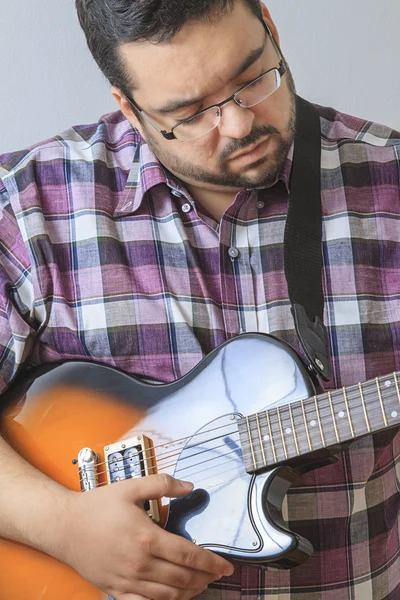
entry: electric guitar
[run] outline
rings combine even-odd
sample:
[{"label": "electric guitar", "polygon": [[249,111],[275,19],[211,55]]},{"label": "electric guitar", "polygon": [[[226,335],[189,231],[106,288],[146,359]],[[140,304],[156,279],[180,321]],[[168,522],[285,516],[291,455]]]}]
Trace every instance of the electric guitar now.
[{"label": "electric guitar", "polygon": [[[332,392],[321,392],[310,377],[306,367],[293,349],[271,336],[260,334],[243,334],[221,345],[182,379],[167,385],[146,384],[116,369],[88,362],[55,363],[35,368],[14,384],[1,399],[0,432],[15,450],[33,465],[66,487],[84,491],[130,478],[140,478],[152,473],[167,473],[194,483],[194,490],[184,498],[149,502],[145,508],[152,519],[168,530],[235,561],[257,565],[269,564],[282,569],[299,565],[312,554],[312,546],[307,540],[287,528],[282,516],[282,503],[288,489],[298,474],[335,460],[335,450],[363,435],[398,425],[400,421],[399,372]],[[38,551],[0,538],[0,598],[6,600],[105,600],[105,595],[81,578],[73,569]]]}]

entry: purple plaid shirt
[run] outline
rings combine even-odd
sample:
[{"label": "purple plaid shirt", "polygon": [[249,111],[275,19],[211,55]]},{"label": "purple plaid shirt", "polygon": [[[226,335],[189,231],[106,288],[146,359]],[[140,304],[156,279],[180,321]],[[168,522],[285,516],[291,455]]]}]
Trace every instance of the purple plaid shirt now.
[{"label": "purple plaid shirt", "polygon": [[[103,116],[96,124],[74,127],[51,139],[22,151],[0,156],[1,243],[0,280],[0,390],[9,384],[24,361],[40,364],[65,359],[93,360],[117,367],[146,380],[170,382],[184,375],[215,347],[242,331],[271,333],[300,350],[294,331],[283,267],[283,235],[288,203],[292,151],[274,185],[260,192],[241,190],[219,224],[192,200],[184,185],[165,170],[120,111]],[[333,370],[330,388],[352,384],[400,369],[400,183],[400,134],[386,127],[342,114],[328,108],[317,107],[321,118],[322,142],[323,279],[325,299],[325,322],[328,328]],[[331,600],[398,600],[400,596],[399,459],[400,437],[395,429],[354,441],[337,463],[305,475],[291,488],[284,508],[290,527],[312,541],[315,555],[302,566],[285,572],[238,566],[233,576],[218,582],[202,595],[206,599]]]}]

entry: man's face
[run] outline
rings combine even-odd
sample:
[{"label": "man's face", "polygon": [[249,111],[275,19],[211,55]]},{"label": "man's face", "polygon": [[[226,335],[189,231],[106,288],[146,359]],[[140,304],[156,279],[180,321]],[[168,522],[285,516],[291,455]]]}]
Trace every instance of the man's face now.
[{"label": "man's face", "polygon": [[[132,95],[135,101],[160,128],[169,131],[178,122],[190,117],[200,110],[222,101],[248,82],[270,68],[279,67],[279,57],[264,27],[243,3],[238,0],[233,10],[217,20],[203,23],[189,23],[168,43],[155,44],[148,42],[126,44],[120,49],[137,88]],[[127,104],[121,98],[121,107],[134,126],[138,128],[161,163],[186,183],[211,190],[232,191],[268,186],[274,182],[293,141],[295,116],[294,84],[289,69],[283,77],[281,87],[265,100],[249,109],[242,108],[233,101],[222,106],[222,117],[219,126],[198,139],[187,142],[165,139],[148,122],[138,123]],[[237,76],[247,59],[258,54],[258,58]],[[258,146],[250,153],[244,153],[251,147]],[[268,19],[267,24],[274,29],[273,23]]]}]

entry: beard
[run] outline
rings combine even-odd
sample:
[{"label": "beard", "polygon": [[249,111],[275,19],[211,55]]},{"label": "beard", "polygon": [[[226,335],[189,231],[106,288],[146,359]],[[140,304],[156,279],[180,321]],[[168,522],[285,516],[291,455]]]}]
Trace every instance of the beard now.
[{"label": "beard", "polygon": [[[282,169],[283,165],[294,140],[296,119],[295,83],[288,65],[285,61],[288,86],[290,97],[290,108],[288,124],[283,132],[271,125],[255,125],[250,133],[244,138],[231,140],[217,158],[217,165],[219,173],[212,173],[202,168],[197,164],[187,162],[182,159],[168,153],[158,145],[155,138],[146,125],[146,142],[161,164],[184,181],[192,183],[207,184],[238,189],[252,189],[263,188],[273,185]],[[257,168],[256,174],[234,173],[229,172],[229,158],[234,154],[244,150],[267,135],[274,136],[276,148],[272,155],[263,157],[247,167],[248,172]]]}]

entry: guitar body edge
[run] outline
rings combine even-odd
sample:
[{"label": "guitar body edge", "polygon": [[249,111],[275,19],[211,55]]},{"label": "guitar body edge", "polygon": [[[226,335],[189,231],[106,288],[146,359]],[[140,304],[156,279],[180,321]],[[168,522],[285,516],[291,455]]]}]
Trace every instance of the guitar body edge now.
[{"label": "guitar body edge", "polygon": [[[167,464],[161,471],[195,482],[195,494],[185,499],[163,502],[169,513],[166,529],[238,561],[258,565],[263,561],[285,567],[301,563],[312,551],[306,541],[285,529],[276,510],[267,501],[268,494],[280,488],[280,505],[290,484],[282,468],[256,476],[250,475],[245,471],[235,415],[247,414],[308,397],[316,392],[304,366],[293,350],[269,335],[247,334],[227,342],[212,352],[193,370],[174,384],[150,386],[112,368],[84,362],[65,363],[40,377],[18,398],[18,386],[14,386],[7,395],[10,400],[0,417],[0,432],[16,451],[39,470],[70,489],[80,490],[77,466],[72,463],[82,448],[89,447],[104,461],[104,447],[140,435],[148,436],[154,444],[157,465]],[[9,600],[105,600],[106,596],[81,578],[75,571],[42,553],[8,541],[0,540],[0,597]],[[165,453],[171,449],[175,459],[165,462]],[[210,431],[227,431],[220,437],[210,436]],[[101,474],[98,483],[107,484],[106,474]]]}]

